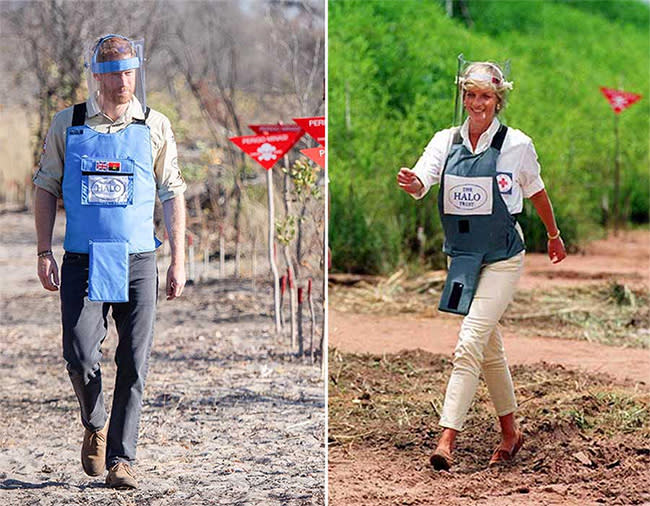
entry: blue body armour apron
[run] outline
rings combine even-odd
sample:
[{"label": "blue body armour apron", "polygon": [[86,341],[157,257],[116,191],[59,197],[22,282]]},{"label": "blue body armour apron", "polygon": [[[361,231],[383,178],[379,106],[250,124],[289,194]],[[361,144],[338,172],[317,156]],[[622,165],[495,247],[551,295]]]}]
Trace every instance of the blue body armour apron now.
[{"label": "blue body armour apron", "polygon": [[440,179],[438,205],[445,236],[443,250],[451,259],[447,278],[438,310],[464,315],[468,314],[476,289],[482,265],[508,259],[524,250],[525,246],[515,227],[517,221],[510,213],[498,189],[496,163],[507,132],[507,126],[501,125],[488,149],[478,154],[473,154],[463,145],[459,132],[455,134],[452,146]]},{"label": "blue body armour apron", "polygon": [[66,229],[64,245],[65,252],[89,254],[89,277],[88,296],[90,300],[108,302],[128,302],[129,276],[129,254],[154,251],[157,245],[154,237],[153,218],[156,189],[151,150],[150,131],[144,120],[135,120],[123,130],[109,134],[100,133],[85,125],[86,103],[75,105],[72,124],[67,130],[64,172],[62,186],[63,199],[66,212]]}]

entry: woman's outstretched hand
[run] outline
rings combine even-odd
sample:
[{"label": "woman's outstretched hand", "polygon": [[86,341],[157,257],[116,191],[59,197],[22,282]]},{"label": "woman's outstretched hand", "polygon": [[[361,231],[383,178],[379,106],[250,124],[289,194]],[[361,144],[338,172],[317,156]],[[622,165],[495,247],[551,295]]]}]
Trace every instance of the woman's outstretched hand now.
[{"label": "woman's outstretched hand", "polygon": [[408,193],[411,194],[418,194],[422,190],[424,186],[420,180],[412,170],[402,167],[399,172],[398,171],[397,180],[398,186]]},{"label": "woman's outstretched hand", "polygon": [[562,261],[567,256],[564,244],[560,236],[556,237],[558,238],[548,240],[547,247],[549,257],[553,264],[556,264]]}]

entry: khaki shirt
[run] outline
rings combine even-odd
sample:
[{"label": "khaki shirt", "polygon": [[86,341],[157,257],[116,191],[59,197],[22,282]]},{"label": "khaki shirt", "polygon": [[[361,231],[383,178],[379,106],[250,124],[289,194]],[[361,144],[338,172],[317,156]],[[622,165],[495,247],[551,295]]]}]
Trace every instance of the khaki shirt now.
[{"label": "khaki shirt", "polygon": [[[158,195],[161,203],[185,192],[186,186],[179,169],[178,165],[176,144],[169,119],[161,113],[151,109],[146,121],[151,133],[152,157]],[[33,178],[34,184],[57,197],[62,198],[61,182],[62,183],[65,154],[66,130],[72,124],[73,106],[56,113],[53,119],[44,145],[39,168]],[[114,122],[88,101],[85,124],[100,133],[115,133],[124,129],[135,119],[144,119],[144,113],[139,102],[134,98],[123,115]]]}]

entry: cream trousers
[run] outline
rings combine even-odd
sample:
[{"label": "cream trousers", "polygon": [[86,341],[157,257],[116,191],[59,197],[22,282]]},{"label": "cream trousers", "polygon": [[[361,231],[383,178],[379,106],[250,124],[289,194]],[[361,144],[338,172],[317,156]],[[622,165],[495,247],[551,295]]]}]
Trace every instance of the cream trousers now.
[{"label": "cream trousers", "polygon": [[498,322],[513,297],[517,283],[522,273],[525,251],[509,259],[489,264],[482,267],[475,296],[468,314],[463,320],[454,354],[452,374],[448,383],[440,421],[441,426],[458,430],[462,429],[478,385],[480,373],[482,372],[498,417],[514,412],[517,408],[512,380],[506,359]]}]

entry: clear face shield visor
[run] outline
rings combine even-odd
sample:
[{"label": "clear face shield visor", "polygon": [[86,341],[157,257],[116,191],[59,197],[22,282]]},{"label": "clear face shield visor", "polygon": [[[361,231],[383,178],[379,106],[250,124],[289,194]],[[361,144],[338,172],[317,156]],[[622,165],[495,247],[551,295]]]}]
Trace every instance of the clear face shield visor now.
[{"label": "clear face shield visor", "polygon": [[[120,103],[130,100],[133,95],[145,111],[146,107],[144,56],[144,39],[133,41],[121,35],[110,34],[102,37],[91,45],[86,52],[84,62],[89,99],[93,107],[101,111],[104,98],[103,94],[110,94],[112,101]],[[128,78],[118,79],[125,74],[129,74]]]},{"label": "clear face shield visor", "polygon": [[[453,126],[459,126],[465,121],[466,113],[463,104],[463,95],[465,83],[469,80],[476,83],[484,83],[488,87],[498,87],[508,89],[512,89],[512,82],[507,80],[510,74],[510,60],[506,60],[503,64],[496,65],[488,62],[477,62],[465,60],[462,53],[458,55],[458,64],[456,78],[456,90],[454,106]],[[491,69],[482,69],[472,70],[468,75],[468,70],[476,65],[489,66]]]}]

